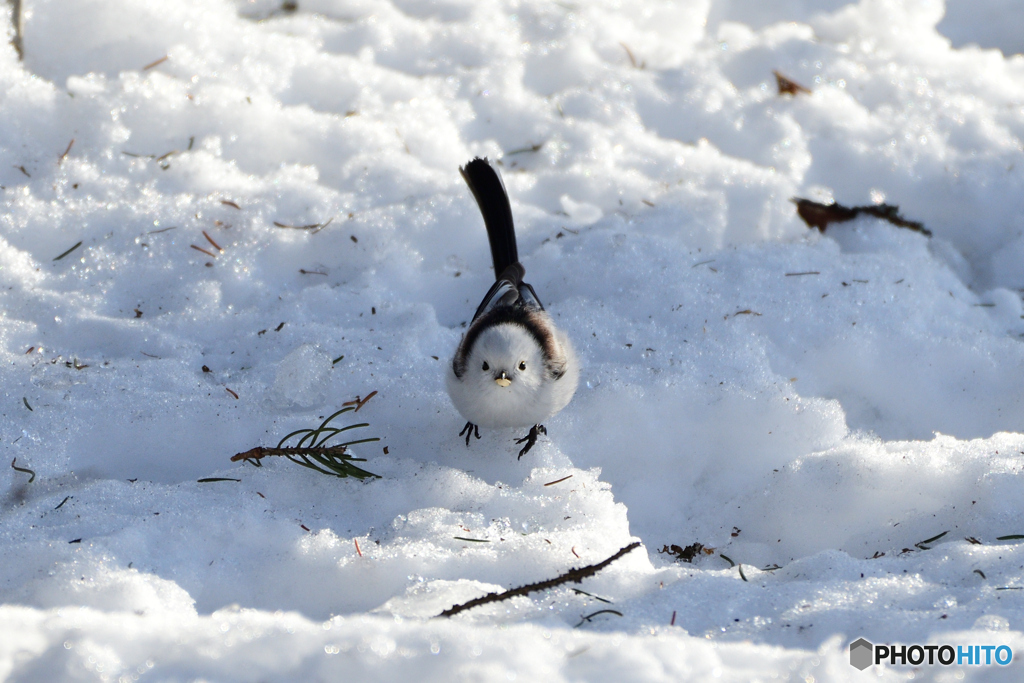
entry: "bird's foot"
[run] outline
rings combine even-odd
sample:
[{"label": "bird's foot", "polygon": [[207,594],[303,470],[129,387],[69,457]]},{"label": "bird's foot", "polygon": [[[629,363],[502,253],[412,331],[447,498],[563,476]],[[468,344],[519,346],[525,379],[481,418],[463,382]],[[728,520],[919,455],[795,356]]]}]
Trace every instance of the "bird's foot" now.
[{"label": "bird's foot", "polygon": [[466,445],[469,446],[471,436],[475,436],[476,439],[481,439],[478,426],[468,421],[465,426],[459,434],[460,437],[465,435]]},{"label": "bird's foot", "polygon": [[540,434],[547,434],[547,431],[544,425],[534,425],[526,436],[515,441],[516,445],[525,442],[527,443],[520,451],[517,459],[521,459],[524,455],[530,451],[536,443]]}]

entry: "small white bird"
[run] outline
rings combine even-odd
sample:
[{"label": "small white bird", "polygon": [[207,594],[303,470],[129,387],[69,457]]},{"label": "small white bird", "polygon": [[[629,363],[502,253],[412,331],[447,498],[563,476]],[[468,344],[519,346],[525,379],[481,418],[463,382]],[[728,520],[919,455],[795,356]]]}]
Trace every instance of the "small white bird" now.
[{"label": "small white bird", "polygon": [[473,434],[479,439],[479,426],[496,428],[532,426],[528,435],[515,443],[527,442],[519,454],[520,458],[532,448],[541,433],[547,433],[541,422],[564,408],[574,395],[579,380],[579,363],[567,335],[557,329],[549,314],[545,311],[532,286],[524,281],[525,269],[519,262],[511,208],[506,190],[499,175],[486,159],[475,158],[460,169],[480,208],[488,235],[496,280],[483,299],[455,353],[447,375],[448,392],[456,408],[468,421],[459,436],[465,435],[467,447]]}]

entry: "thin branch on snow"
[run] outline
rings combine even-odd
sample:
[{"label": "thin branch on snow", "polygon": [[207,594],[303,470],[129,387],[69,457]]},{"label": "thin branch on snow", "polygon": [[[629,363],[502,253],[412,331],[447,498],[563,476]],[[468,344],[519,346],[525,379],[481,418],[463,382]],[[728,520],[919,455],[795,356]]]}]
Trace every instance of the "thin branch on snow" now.
[{"label": "thin branch on snow", "polygon": [[463,611],[486,604],[508,600],[513,597],[524,596],[530,593],[546,590],[568,583],[581,583],[583,579],[593,576],[598,572],[628,553],[640,546],[640,542],[633,542],[602,562],[577,569],[571,569],[565,573],[555,578],[510,589],[502,593],[490,593],[486,595],[452,607],[442,612],[438,617],[450,617]]}]

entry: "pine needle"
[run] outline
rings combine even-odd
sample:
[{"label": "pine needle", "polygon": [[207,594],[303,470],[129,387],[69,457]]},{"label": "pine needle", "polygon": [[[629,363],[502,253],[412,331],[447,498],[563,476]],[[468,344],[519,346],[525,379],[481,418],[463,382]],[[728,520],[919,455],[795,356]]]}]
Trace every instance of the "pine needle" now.
[{"label": "pine needle", "polygon": [[33,470],[16,466],[16,458],[12,459],[11,468],[19,472],[29,474],[30,476],[28,483],[32,483],[36,477],[36,473]]}]

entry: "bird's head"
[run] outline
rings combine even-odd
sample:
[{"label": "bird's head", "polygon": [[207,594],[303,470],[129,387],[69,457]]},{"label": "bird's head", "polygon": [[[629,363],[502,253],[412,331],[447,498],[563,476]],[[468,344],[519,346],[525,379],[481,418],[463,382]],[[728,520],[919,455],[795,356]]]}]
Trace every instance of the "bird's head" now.
[{"label": "bird's head", "polygon": [[493,326],[482,332],[476,340],[468,355],[464,372],[468,376],[475,375],[476,383],[493,386],[497,389],[518,393],[522,390],[534,390],[542,384],[545,372],[541,347],[537,340],[522,326],[510,323]]}]

